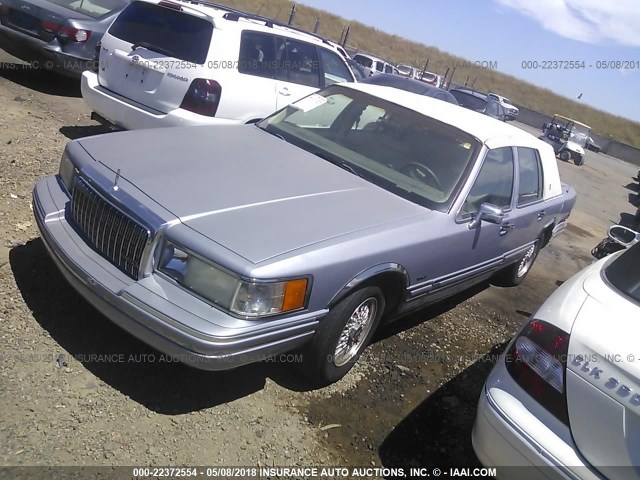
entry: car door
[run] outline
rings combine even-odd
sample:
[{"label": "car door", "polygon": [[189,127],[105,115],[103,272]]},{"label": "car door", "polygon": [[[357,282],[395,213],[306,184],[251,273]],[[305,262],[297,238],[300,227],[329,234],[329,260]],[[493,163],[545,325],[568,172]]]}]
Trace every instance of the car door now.
[{"label": "car door", "polygon": [[516,147],[516,176],[517,180],[515,206],[509,221],[512,227],[506,235],[512,237],[514,248],[524,249],[538,238],[543,230],[548,217],[544,207],[543,190],[544,180],[541,160],[538,152],[535,148]]},{"label": "car door", "polygon": [[320,73],[318,53],[316,46],[305,42],[283,37],[278,37],[276,47],[276,58],[278,66],[276,85],[277,99],[277,109],[282,108],[299,99],[316,91],[320,88]]},{"label": "car door", "polygon": [[[513,239],[509,235],[514,193],[515,171],[513,151],[510,147],[488,149],[479,172],[460,209],[452,220],[451,231],[443,235],[434,246],[438,251],[447,252],[444,259],[432,272],[435,277],[431,279],[430,296],[434,298],[444,297],[462,290],[489,276],[504,264],[506,253],[513,249]],[[496,224],[484,221],[473,227],[473,221],[483,203],[491,204],[503,210],[504,218],[502,222]]]}]

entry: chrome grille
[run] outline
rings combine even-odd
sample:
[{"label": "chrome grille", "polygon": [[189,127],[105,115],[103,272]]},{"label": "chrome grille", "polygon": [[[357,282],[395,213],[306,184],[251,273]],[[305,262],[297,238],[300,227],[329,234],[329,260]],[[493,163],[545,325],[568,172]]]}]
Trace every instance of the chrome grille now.
[{"label": "chrome grille", "polygon": [[149,231],[138,224],[107,202],[88,185],[82,179],[78,179],[74,185],[73,196],[71,204],[71,216],[78,229],[83,233],[97,251],[132,278],[137,279],[139,274],[140,265],[144,249],[149,239]]}]

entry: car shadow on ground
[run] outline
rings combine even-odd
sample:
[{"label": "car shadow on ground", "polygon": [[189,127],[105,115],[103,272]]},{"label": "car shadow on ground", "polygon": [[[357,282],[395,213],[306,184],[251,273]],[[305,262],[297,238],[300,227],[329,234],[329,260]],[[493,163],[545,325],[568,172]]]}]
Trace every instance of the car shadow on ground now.
[{"label": "car shadow on ground", "polygon": [[481,467],[475,455],[471,441],[471,435],[478,401],[485,381],[498,358],[505,348],[508,342],[503,342],[492,347],[486,355],[436,390],[398,424],[382,443],[378,451],[382,464],[386,467],[439,467]]},{"label": "car shadow on ground", "polygon": [[151,410],[165,414],[182,414],[226,403],[261,390],[267,377],[286,388],[291,384],[294,390],[302,389],[304,384],[296,376],[293,365],[263,362],[228,371],[216,372],[198,370],[170,360],[115,325],[86,302],[66,281],[51,260],[41,239],[37,238],[10,250],[9,261],[18,287],[34,318],[61,347],[60,351],[68,360],[70,368],[78,360],[96,377]]},{"label": "car shadow on ground", "polygon": [[79,138],[86,137],[108,133],[116,131],[111,127],[103,125],[89,125],[87,126],[64,126],[59,129],[60,134],[61,133],[69,139],[74,140]]},{"label": "car shadow on ground", "polygon": [[18,84],[31,90],[50,95],[66,97],[81,97],[80,84],[80,79],[67,77],[43,70],[34,68],[27,64],[11,63],[3,63],[0,69],[0,76],[14,83]]},{"label": "car shadow on ground", "polygon": [[429,320],[437,317],[445,313],[490,287],[490,281],[484,281],[450,297],[444,299],[436,303],[423,307],[392,322],[380,326],[373,339],[373,344],[395,335],[403,331],[408,330]]}]

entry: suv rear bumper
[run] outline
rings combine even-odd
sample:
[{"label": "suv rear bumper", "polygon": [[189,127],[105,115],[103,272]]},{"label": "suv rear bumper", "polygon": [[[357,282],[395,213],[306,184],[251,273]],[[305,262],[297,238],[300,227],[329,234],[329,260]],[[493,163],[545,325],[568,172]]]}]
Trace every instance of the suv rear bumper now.
[{"label": "suv rear bumper", "polygon": [[280,360],[276,355],[291,351],[306,342],[314,332],[319,318],[327,312],[306,313],[279,320],[257,321],[250,325],[212,307],[208,309],[207,318],[189,306],[196,299],[178,287],[153,275],[137,281],[130,278],[93,250],[66,220],[69,198],[57,177],[51,176],[37,182],[33,194],[33,209],[37,225],[49,254],[68,282],[101,313],[129,333],[167,355],[173,360],[204,370],[224,370],[263,360]]},{"label": "suv rear bumper", "polygon": [[241,124],[242,122],[237,120],[204,116],[179,108],[167,113],[151,109],[100,86],[97,73],[86,71],[81,76],[81,91],[83,98],[90,108],[109,122],[118,127],[130,130],[136,129],[184,126],[218,125],[231,124]]}]

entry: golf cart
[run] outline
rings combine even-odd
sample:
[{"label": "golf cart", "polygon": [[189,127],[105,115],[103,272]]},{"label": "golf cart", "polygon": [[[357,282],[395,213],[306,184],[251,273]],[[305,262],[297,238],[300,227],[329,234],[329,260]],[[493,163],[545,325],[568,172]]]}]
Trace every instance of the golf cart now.
[{"label": "golf cart", "polygon": [[551,121],[543,124],[543,134],[539,138],[552,145],[556,154],[561,160],[566,161],[573,159],[575,164],[579,166],[583,165],[586,145],[590,134],[590,127],[582,123],[564,116],[556,114]]}]

